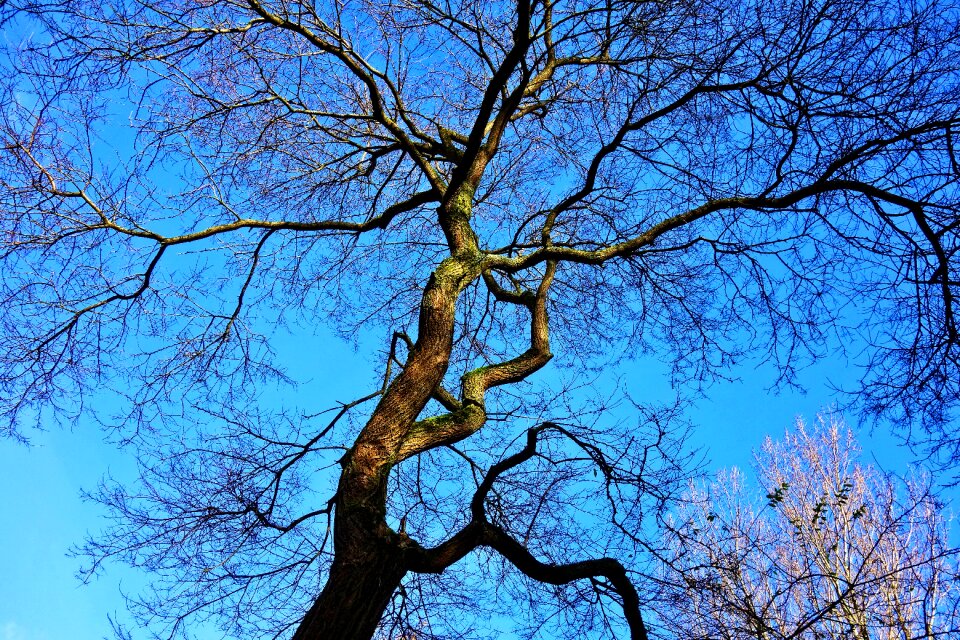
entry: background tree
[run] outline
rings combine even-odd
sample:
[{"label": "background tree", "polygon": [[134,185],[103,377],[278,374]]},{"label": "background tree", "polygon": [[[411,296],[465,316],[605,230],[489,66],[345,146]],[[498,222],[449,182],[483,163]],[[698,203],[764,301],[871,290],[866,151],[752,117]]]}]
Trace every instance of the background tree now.
[{"label": "background tree", "polygon": [[[117,2],[11,0],[0,11],[11,38],[4,51],[0,210],[3,216],[1,385],[5,423],[18,435],[25,424],[93,412],[142,458],[139,483],[107,483],[96,497],[114,509],[117,525],[87,547],[94,565],[116,556],[156,573],[157,598],[140,603],[180,632],[185,621],[213,614],[231,633],[306,638],[369,638],[382,623],[420,635],[468,633],[470,627],[425,616],[441,605],[472,607],[485,584],[523,602],[532,635],[649,635],[641,611],[653,606],[648,567],[659,546],[643,537],[684,474],[672,399],[623,423],[563,392],[623,354],[654,354],[667,362],[682,393],[695,392],[749,354],[773,362],[789,385],[797,368],[826,350],[865,354],[864,407],[916,427],[949,457],[959,443],[947,426],[958,394],[956,288],[958,236],[958,7],[950,0],[925,2],[828,0],[761,2],[526,0],[477,2],[236,0]],[[383,340],[384,357],[365,389],[331,416],[319,415],[307,394],[288,386],[271,341],[277,326],[311,333],[323,322],[349,337]],[[556,389],[536,375],[556,354],[566,377]],[[468,556],[476,579],[461,588],[451,576]],[[281,407],[263,394],[280,384]]]},{"label": "background tree", "polygon": [[735,469],[720,474],[707,490],[694,489],[678,513],[672,537],[672,576],[681,586],[674,599],[681,637],[765,639],[803,638],[883,640],[950,637],[959,630],[956,556],[948,541],[948,522],[926,479],[918,478],[903,482],[857,462],[859,450],[853,435],[834,415],[820,416],[811,430],[801,421],[778,442],[768,439],[755,459],[756,484],[770,488],[764,505],[743,475]]}]

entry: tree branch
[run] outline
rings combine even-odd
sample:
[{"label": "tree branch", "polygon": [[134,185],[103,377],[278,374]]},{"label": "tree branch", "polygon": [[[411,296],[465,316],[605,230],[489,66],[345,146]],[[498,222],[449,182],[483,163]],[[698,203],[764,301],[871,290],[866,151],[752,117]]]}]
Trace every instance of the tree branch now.
[{"label": "tree branch", "polygon": [[546,422],[527,430],[527,440],[523,449],[493,465],[480,483],[471,501],[471,522],[445,542],[431,549],[416,548],[409,556],[411,570],[424,573],[438,573],[458,561],[479,546],[488,546],[499,553],[524,574],[537,581],[555,585],[562,585],[579,580],[604,577],[621,599],[625,618],[630,628],[632,640],[647,640],[648,636],[640,611],[639,596],[621,563],[613,558],[602,558],[557,565],[541,562],[524,546],[498,526],[487,521],[484,503],[498,476],[535,456],[537,439],[543,431],[554,429],[567,432],[554,423]]}]

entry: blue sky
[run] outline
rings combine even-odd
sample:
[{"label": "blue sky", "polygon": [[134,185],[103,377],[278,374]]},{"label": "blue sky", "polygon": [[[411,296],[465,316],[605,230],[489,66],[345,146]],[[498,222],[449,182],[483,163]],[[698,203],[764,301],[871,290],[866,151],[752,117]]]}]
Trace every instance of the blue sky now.
[{"label": "blue sky", "polygon": [[120,586],[133,576],[116,576],[84,586],[73,577],[78,563],[65,555],[70,545],[81,540],[86,531],[97,528],[99,511],[79,499],[79,487],[94,485],[106,468],[120,463],[108,448],[100,444],[98,435],[90,429],[78,429],[74,432],[54,431],[35,436],[35,446],[27,448],[10,441],[0,441],[0,463],[4,470],[3,494],[7,502],[0,539],[0,635],[1,640],[51,640],[64,637],[101,638],[109,629],[106,616],[121,608]]}]

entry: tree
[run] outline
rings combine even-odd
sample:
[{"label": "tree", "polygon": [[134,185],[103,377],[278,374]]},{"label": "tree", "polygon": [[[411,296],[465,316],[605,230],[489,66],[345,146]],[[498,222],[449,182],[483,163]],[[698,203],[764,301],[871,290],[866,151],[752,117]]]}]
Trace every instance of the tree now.
[{"label": "tree", "polygon": [[[442,1],[148,0],[9,0],[0,11],[13,40],[5,48],[2,135],[2,410],[15,436],[30,422],[94,413],[142,457],[141,482],[106,484],[96,496],[114,509],[118,525],[88,547],[94,564],[116,556],[158,573],[158,595],[146,612],[169,617],[174,633],[192,616],[215,615],[230,630],[308,638],[369,638],[380,625],[420,637],[430,632],[424,610],[478,601],[447,578],[468,558],[501,594],[523,594],[523,609],[558,636],[587,627],[647,638],[642,612],[653,596],[648,565],[660,548],[648,529],[686,473],[672,398],[621,422],[565,393],[621,355],[650,354],[667,361],[682,401],[750,356],[776,364],[781,384],[793,384],[797,368],[827,351],[843,350],[869,370],[860,398],[871,413],[896,418],[949,456],[959,443],[948,427],[960,383],[955,303],[958,239],[958,7],[951,1],[792,0],[788,3],[588,0]],[[324,322],[348,337],[378,336],[386,346],[375,389],[360,390],[328,421],[290,386],[276,408],[261,391],[286,379],[271,342],[276,326],[311,332]],[[556,354],[563,381],[554,385],[537,375]],[[96,410],[106,393],[118,412]]]},{"label": "tree", "polygon": [[676,517],[671,570],[681,588],[675,597],[682,638],[770,638],[877,639],[949,637],[958,631],[957,561],[948,541],[948,524],[927,480],[921,477],[903,483],[856,462],[859,452],[853,433],[833,416],[820,416],[811,431],[801,421],[777,443],[767,439],[755,462],[756,482],[771,488],[764,506],[754,499],[748,483],[737,469],[719,475],[707,491],[695,488]]}]

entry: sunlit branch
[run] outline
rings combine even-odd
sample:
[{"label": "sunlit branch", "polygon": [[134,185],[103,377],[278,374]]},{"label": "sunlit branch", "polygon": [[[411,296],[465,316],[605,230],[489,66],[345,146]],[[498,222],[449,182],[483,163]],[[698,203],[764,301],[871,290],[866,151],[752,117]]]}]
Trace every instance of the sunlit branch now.
[{"label": "sunlit branch", "polygon": [[355,54],[346,42],[336,33],[317,19],[318,25],[322,27],[327,34],[334,38],[337,42],[331,43],[299,22],[294,22],[269,11],[259,0],[246,0],[251,9],[271,24],[301,36],[320,51],[337,59],[356,77],[366,86],[373,110],[373,115],[376,120],[390,131],[403,146],[405,150],[415,161],[434,189],[439,192],[444,191],[446,184],[438,171],[422,155],[416,145],[393,119],[389,117],[384,100],[376,81],[362,57]]},{"label": "sunlit branch", "polygon": [[412,426],[400,450],[399,459],[404,459],[421,452],[447,444],[455,443],[480,429],[487,420],[485,394],[490,388],[522,380],[543,367],[552,357],[549,348],[549,327],[546,305],[548,293],[557,267],[551,262],[547,266],[536,293],[526,300],[530,313],[530,347],[524,353],[510,360],[474,369],[463,375],[459,409],[451,413],[419,421]]},{"label": "sunlit branch", "polygon": [[[446,409],[451,412],[459,411],[462,407],[461,403],[451,392],[444,388],[442,384],[438,384],[435,389],[432,397]],[[408,334],[404,332],[399,331],[394,333],[391,343],[391,348],[389,362],[396,362],[401,368],[405,365],[397,359],[396,352],[396,346],[398,341],[402,341],[406,346],[408,353],[413,350],[415,344]],[[389,363],[385,374],[384,389],[385,389],[390,380],[390,368]]]}]

